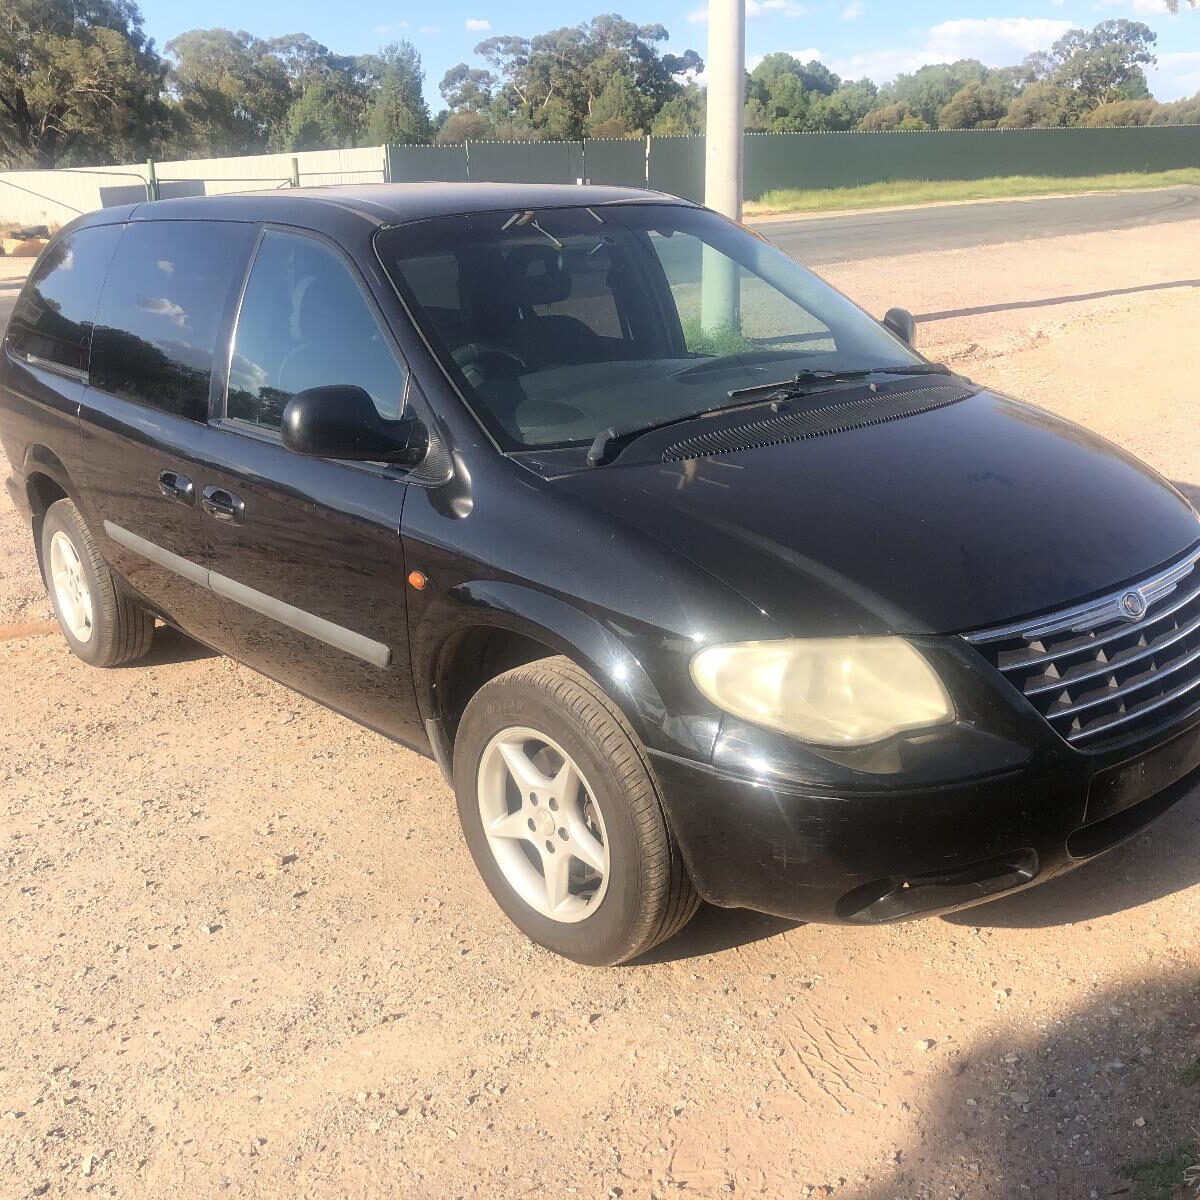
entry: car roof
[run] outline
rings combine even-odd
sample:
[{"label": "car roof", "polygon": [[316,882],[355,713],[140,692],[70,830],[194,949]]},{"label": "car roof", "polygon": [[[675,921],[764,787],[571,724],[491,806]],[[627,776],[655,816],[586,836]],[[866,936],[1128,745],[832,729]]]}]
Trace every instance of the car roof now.
[{"label": "car roof", "polygon": [[693,206],[691,202],[658,192],[632,188],[586,185],[472,182],[411,182],[304,187],[163,200],[100,210],[78,224],[103,224],[133,220],[207,220],[276,221],[322,229],[353,213],[380,227],[435,217],[511,209],[588,206],[595,207],[634,203],[664,203]]}]

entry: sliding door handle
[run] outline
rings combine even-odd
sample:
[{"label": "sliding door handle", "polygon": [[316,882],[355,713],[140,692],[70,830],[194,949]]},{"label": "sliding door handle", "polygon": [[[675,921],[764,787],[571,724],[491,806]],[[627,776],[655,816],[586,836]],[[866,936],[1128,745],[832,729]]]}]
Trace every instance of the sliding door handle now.
[{"label": "sliding door handle", "polygon": [[244,518],[245,506],[240,497],[225,489],[213,486],[204,488],[201,504],[204,511],[215,519],[227,523],[240,524]]},{"label": "sliding door handle", "polygon": [[190,478],[170,470],[164,470],[159,473],[158,481],[160,492],[168,498],[189,506],[195,505],[195,490],[193,482]]}]

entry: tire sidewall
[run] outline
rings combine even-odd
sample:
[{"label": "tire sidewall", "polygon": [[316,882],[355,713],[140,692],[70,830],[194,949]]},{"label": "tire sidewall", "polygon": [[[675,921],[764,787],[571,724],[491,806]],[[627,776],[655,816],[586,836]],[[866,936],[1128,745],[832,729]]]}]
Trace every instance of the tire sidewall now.
[{"label": "tire sidewall", "polygon": [[[41,529],[41,563],[44,582],[61,631],[74,654],[88,664],[94,664],[102,659],[106,640],[113,636],[102,603],[104,582],[98,577],[80,529],[81,522],[72,506],[60,501],[48,508]],[[91,596],[93,625],[92,636],[86,643],[73,636],[62,614],[51,574],[51,542],[55,532],[61,532],[70,539],[83,570]]]},{"label": "tire sidewall", "polygon": [[[571,713],[526,680],[497,680],[485,686],[471,703],[461,725],[454,752],[454,783],[460,818],[466,842],[480,874],[503,911],[531,939],[561,955],[583,963],[602,964],[618,961],[635,934],[642,892],[641,865],[642,851],[620,781]],[[479,768],[484,750],[496,734],[509,727],[529,727],[554,739],[576,763],[601,814],[609,848],[610,866],[607,888],[595,912],[575,923],[558,922],[534,910],[517,894],[500,869],[483,829],[477,794]]]}]

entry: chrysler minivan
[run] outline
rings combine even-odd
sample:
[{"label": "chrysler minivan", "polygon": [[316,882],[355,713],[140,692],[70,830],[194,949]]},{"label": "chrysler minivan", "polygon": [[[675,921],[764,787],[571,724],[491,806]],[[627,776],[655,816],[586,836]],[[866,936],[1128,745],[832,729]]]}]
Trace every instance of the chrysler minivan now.
[{"label": "chrysler minivan", "polygon": [[18,300],[0,365],[0,436],[63,636],[85,663],[116,668],[146,654],[159,620],[438,762],[453,786],[466,843],[497,904],[532,940],[583,963],[612,964],[635,957],[682,928],[701,901],[812,920],[865,925],[951,911],[1042,882],[1130,837],[1184,795],[1200,762],[1200,524],[1185,498],[1127,453],[1069,422],[975,384],[913,350],[913,319],[897,308],[879,322],[754,233],[694,204],[648,191],[547,185],[415,184],[330,188],[172,200],[104,210],[76,220],[49,243]]}]

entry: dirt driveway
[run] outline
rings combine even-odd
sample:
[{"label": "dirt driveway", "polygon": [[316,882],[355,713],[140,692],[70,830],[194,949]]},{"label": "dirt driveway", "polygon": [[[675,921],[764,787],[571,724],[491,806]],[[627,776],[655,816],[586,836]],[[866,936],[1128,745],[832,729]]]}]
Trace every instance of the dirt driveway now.
[{"label": "dirt driveway", "polygon": [[[101,674],[73,660],[59,637],[38,632],[49,617],[24,529],[5,498],[0,502],[0,1196],[513,1198],[831,1195],[859,1199],[1169,1196],[1181,1183],[1200,1109],[1200,802],[1191,798],[1134,843],[1048,887],[956,917],[878,930],[800,926],[743,913],[706,911],[654,960],[616,971],[576,968],[522,942],[483,891],[458,832],[452,798],[433,765],[166,631],[148,664]],[[1200,496],[1196,384],[1200,370],[1200,222],[825,268],[826,275],[877,312],[900,302],[925,315],[923,346],[973,375],[1103,430]]]}]

